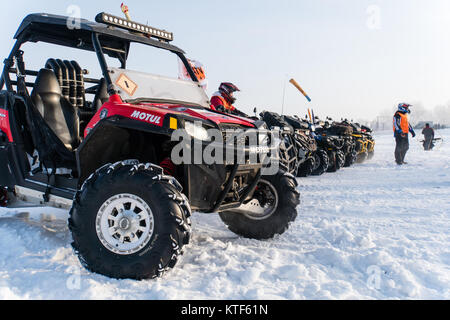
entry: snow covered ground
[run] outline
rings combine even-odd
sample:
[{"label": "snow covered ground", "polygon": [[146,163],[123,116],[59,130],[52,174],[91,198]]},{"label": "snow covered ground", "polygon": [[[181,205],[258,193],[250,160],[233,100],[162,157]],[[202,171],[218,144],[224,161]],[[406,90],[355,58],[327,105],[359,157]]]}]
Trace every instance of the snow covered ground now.
[{"label": "snow covered ground", "polygon": [[440,131],[446,141],[437,151],[425,153],[416,139],[411,141],[411,149],[407,156],[408,166],[398,167],[393,160],[394,141],[391,133],[377,133],[376,157],[371,161],[333,174],[299,180],[303,203],[298,218],[287,233],[272,240],[263,242],[239,238],[227,230],[217,216],[195,214],[193,223],[194,237],[181,262],[162,279],[138,282],[128,280],[120,281],[89,273],[82,268],[70,246],[71,238],[63,220],[50,223],[36,224],[23,219],[0,219],[0,299],[323,299],[450,299],[450,143],[450,130]]}]

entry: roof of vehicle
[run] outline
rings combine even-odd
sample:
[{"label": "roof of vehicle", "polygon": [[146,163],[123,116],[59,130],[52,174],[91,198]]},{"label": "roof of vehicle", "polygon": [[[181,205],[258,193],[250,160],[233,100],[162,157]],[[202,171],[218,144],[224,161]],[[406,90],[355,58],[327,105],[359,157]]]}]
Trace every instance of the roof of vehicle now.
[{"label": "roof of vehicle", "polygon": [[183,50],[166,42],[147,37],[101,23],[93,22],[85,19],[73,20],[76,18],[71,17],[42,13],[29,14],[23,21],[14,36],[15,40],[22,36],[28,41],[35,42],[41,41],[54,44],[87,50],[94,51],[92,40],[92,34],[97,33],[104,48],[106,53],[110,55],[119,52],[128,52],[130,42],[132,42],[144,44],[178,53],[184,54]]}]

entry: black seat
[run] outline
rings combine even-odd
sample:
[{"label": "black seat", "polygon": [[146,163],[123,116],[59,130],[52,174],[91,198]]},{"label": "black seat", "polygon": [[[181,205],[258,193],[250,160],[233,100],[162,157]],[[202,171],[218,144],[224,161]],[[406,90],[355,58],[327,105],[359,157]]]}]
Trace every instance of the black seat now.
[{"label": "black seat", "polygon": [[63,98],[61,88],[55,73],[49,69],[41,69],[37,76],[33,91],[31,95],[32,100],[36,108],[40,113],[47,124],[66,147],[70,150],[74,150],[80,143],[78,110],[64,97]]}]

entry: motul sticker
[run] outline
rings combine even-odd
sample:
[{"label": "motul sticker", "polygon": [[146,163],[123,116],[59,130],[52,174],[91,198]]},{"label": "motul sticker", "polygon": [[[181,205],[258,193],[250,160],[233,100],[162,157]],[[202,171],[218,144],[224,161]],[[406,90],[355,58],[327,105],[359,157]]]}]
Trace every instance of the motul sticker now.
[{"label": "motul sticker", "polygon": [[138,87],[139,86],[135,83],[124,74],[121,74],[117,80],[116,83],[117,87],[118,86],[123,90],[130,96],[133,96],[136,91]]},{"label": "motul sticker", "polygon": [[160,125],[161,123],[161,117],[144,112],[135,111],[131,114],[131,118],[133,118],[148,122],[153,124]]}]

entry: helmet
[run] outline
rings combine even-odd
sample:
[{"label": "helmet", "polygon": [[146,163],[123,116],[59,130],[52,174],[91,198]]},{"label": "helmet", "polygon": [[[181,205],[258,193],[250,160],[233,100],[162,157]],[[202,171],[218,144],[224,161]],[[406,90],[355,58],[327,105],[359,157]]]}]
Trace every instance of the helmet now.
[{"label": "helmet", "polygon": [[400,103],[398,106],[398,111],[404,113],[411,113],[410,108],[412,105],[405,103]]},{"label": "helmet", "polygon": [[228,103],[232,104],[236,102],[236,98],[233,95],[234,92],[239,91],[241,90],[233,84],[228,82],[225,83],[222,83],[219,88],[219,90],[224,98],[226,99]]}]

